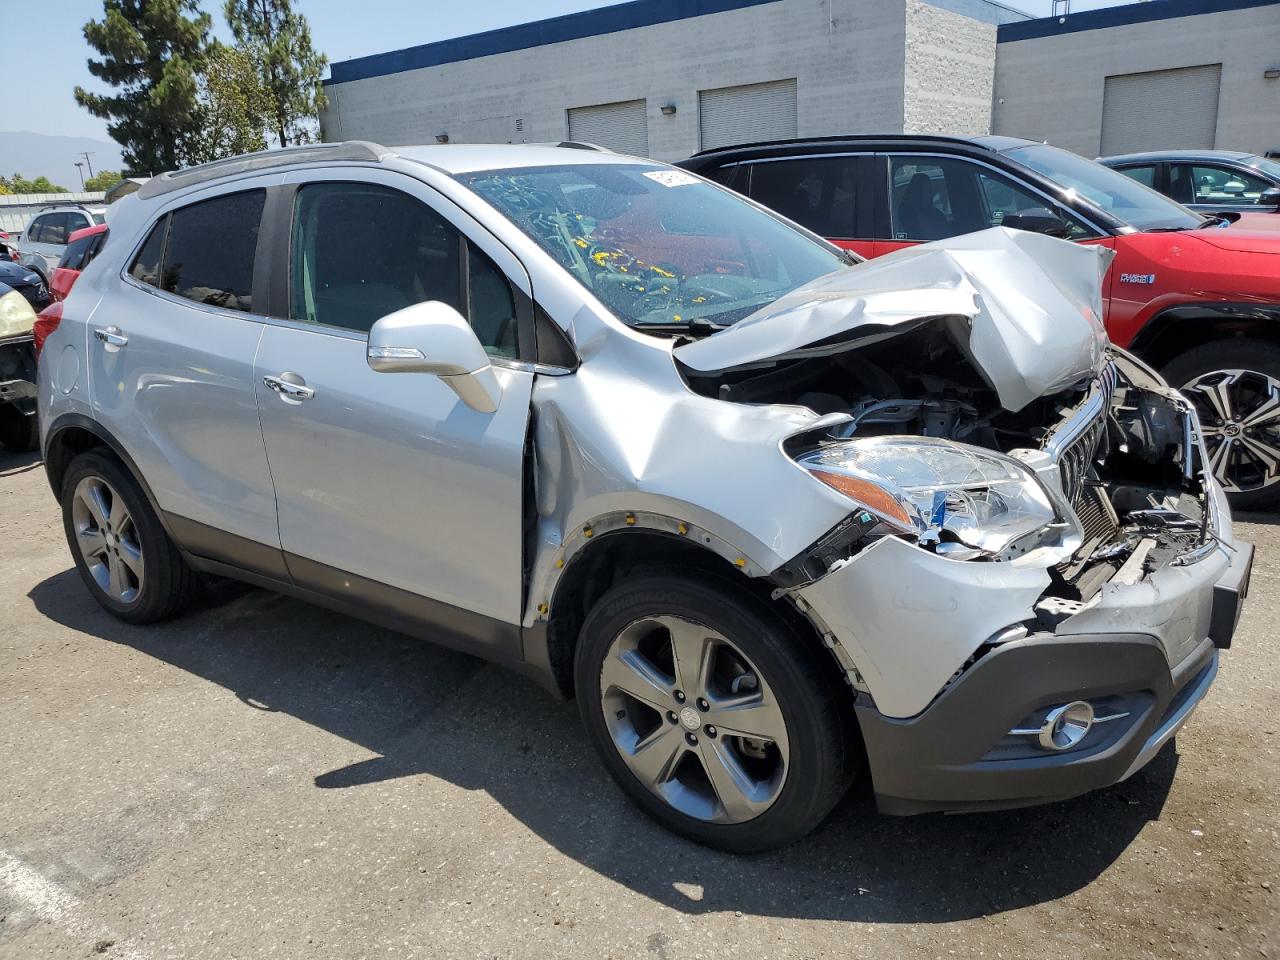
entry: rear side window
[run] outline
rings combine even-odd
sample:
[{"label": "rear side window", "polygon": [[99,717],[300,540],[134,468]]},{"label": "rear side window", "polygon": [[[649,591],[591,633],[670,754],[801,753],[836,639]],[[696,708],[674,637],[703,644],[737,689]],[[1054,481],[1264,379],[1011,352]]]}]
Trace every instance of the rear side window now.
[{"label": "rear side window", "polygon": [[1119,168],[1119,172],[1143,185],[1154,189],[1156,185],[1155,182],[1156,166],[1152,164],[1138,165]]},{"label": "rear side window", "polygon": [[98,240],[98,234],[81,238],[68,244],[62,256],[59,267],[75,270],[81,270],[86,263],[86,258]]},{"label": "rear side window", "polygon": [[42,216],[34,219],[28,227],[26,234],[26,238],[28,242],[42,242],[43,231],[45,222],[47,218]]},{"label": "rear side window", "polygon": [[258,234],[265,198],[264,189],[218,197],[173,211],[163,261],[161,288],[191,301],[249,313],[252,309],[252,286]]},{"label": "rear side window", "polygon": [[50,244],[65,244],[70,231],[69,226],[70,215],[56,212],[45,217],[42,231],[39,242]]},{"label": "rear side window", "polygon": [[846,239],[855,237],[856,157],[829,157],[760,162],[751,165],[750,196],[755,200],[824,237]]},{"label": "rear side window", "polygon": [[138,281],[153,286],[159,287],[160,265],[163,253],[169,219],[168,215],[164,215],[153,227],[130,268],[130,275]]}]

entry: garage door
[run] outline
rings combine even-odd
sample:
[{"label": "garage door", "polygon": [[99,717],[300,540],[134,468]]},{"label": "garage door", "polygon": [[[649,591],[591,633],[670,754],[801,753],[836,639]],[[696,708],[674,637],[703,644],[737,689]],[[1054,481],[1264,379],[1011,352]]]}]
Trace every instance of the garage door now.
[{"label": "garage door", "polygon": [[1140,151],[1178,148],[1193,149],[1211,149],[1215,144],[1221,63],[1176,69],[1110,76],[1105,80],[1101,142],[1101,154],[1105,156]]},{"label": "garage door", "polygon": [[797,135],[797,88],[795,79],[769,82],[699,91],[700,149],[709,149],[759,141],[792,138]]},{"label": "garage door", "polygon": [[568,127],[570,140],[596,144],[618,152],[638,156],[648,156],[646,100],[641,100],[628,101],[568,109]]}]

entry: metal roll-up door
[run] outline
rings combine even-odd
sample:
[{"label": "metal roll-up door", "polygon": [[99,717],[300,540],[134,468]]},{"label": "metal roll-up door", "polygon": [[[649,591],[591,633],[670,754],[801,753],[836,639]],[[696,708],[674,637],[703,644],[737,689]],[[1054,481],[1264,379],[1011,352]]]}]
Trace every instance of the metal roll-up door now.
[{"label": "metal roll-up door", "polygon": [[644,157],[648,156],[647,119],[647,107],[644,99],[568,109],[569,140],[595,144],[622,153]]},{"label": "metal roll-up door", "polygon": [[1100,153],[1104,156],[1134,152],[1175,148],[1210,149],[1215,146],[1221,63],[1176,69],[1110,76],[1105,79]]},{"label": "metal roll-up door", "polygon": [[760,141],[793,138],[797,136],[797,84],[795,78],[783,80],[699,91],[700,149],[708,149]]}]

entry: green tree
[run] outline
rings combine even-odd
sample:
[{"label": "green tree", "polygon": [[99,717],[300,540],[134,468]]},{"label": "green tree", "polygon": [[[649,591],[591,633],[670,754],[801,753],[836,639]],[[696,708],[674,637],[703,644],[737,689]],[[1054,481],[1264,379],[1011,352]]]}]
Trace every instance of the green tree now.
[{"label": "green tree", "polygon": [[0,177],[0,185],[8,192],[14,194],[53,193],[64,193],[68,192],[67,188],[53,183],[44,176],[38,176],[34,180],[24,177],[18,173],[14,173],[11,178]]},{"label": "green tree", "polygon": [[197,97],[197,74],[203,67],[209,48],[210,17],[199,10],[198,0],[104,0],[104,18],[99,21],[91,21],[84,25],[84,37],[102,58],[88,61],[89,71],[116,91],[107,96],[76,87],[75,100],[95,116],[107,119],[109,135],[121,145],[127,170],[137,173],[153,174],[185,165],[203,133],[203,119]]},{"label": "green tree", "polygon": [[114,185],[122,179],[122,175],[120,171],[104,170],[89,178],[84,182],[84,191],[105,191]]},{"label": "green tree", "polygon": [[205,121],[199,159],[206,161],[266,149],[266,134],[270,121],[270,101],[253,60],[242,48],[215,44],[199,80],[200,99]]},{"label": "green tree", "polygon": [[328,59],[313,49],[307,19],[293,10],[292,0],[225,0],[224,13],[237,44],[253,59],[269,100],[270,127],[280,146],[311,141],[313,135],[312,123],[326,102],[320,82]]}]

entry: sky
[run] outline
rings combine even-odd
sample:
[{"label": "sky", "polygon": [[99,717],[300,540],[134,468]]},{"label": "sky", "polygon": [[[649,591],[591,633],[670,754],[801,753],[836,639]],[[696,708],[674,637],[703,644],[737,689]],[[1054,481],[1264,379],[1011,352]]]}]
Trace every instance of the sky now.
[{"label": "sky", "polygon": [[[608,5],[610,0],[481,0],[469,3],[434,0],[367,0],[355,10],[349,0],[295,0],[295,8],[306,15],[311,25],[313,45],[333,62]],[[86,62],[93,53],[81,34],[84,22],[102,17],[102,0],[42,0],[39,32],[21,43],[6,43],[0,63],[7,81],[6,95],[0,98],[0,131],[30,130],[45,134],[108,139],[105,122],[90,115],[75,103],[72,92],[77,84],[92,89],[99,84],[87,71]],[[1052,0],[1000,0],[1038,17],[1050,14]],[[221,15],[221,0],[201,0],[213,17],[217,35],[230,39]],[[1124,0],[1071,0],[1072,12],[1114,5]]]}]

